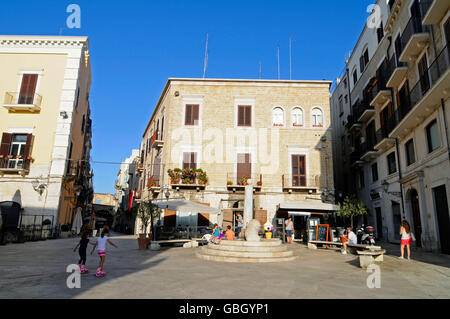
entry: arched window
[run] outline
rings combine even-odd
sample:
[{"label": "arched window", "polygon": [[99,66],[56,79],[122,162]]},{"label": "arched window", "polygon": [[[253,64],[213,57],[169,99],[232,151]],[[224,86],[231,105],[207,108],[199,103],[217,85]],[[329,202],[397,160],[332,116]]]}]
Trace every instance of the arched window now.
[{"label": "arched window", "polygon": [[277,107],[273,109],[273,125],[276,126],[283,126],[284,124],[284,112],[282,108],[278,107]]},{"label": "arched window", "polygon": [[318,108],[313,108],[312,111],[311,115],[312,121],[312,127],[323,127],[323,116],[322,111]]},{"label": "arched window", "polygon": [[301,108],[297,107],[295,107],[292,111],[292,125],[295,127],[299,127],[303,126],[303,112]]}]

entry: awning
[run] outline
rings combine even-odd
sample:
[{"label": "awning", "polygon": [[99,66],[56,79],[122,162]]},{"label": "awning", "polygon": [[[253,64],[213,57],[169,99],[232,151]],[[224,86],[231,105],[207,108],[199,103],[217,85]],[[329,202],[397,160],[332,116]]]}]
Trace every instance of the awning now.
[{"label": "awning", "polygon": [[162,209],[168,209],[173,211],[182,212],[200,213],[217,214],[221,213],[221,209],[211,207],[194,202],[186,200],[172,200],[166,201],[161,201],[155,202],[153,203]]},{"label": "awning", "polygon": [[329,212],[333,212],[339,210],[339,206],[334,204],[326,203],[322,202],[318,200],[303,200],[305,201],[292,202],[288,202],[280,203],[279,207],[280,209],[293,210],[305,211],[310,212],[314,211]]},{"label": "awning", "polygon": [[289,215],[298,216],[306,216],[308,217],[312,214],[309,212],[293,211],[289,211],[288,213]]}]

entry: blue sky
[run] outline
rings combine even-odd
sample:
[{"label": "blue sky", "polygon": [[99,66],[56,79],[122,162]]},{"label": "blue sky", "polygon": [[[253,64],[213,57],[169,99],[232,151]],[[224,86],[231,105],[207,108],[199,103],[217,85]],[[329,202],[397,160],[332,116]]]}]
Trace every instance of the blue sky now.
[{"label": "blue sky", "polygon": [[[289,79],[289,37],[293,36],[295,40],[292,47],[293,67],[293,79],[316,80],[334,80],[343,69],[345,56],[354,46],[369,14],[365,8],[375,0],[319,1],[234,1],[174,0],[170,1],[136,0],[120,1],[86,0],[23,0],[3,2],[0,11],[0,33],[11,35],[59,35],[62,29],[62,35],[88,35],[90,40],[90,52],[93,76],[90,98],[93,123],[93,148],[91,154],[92,160],[120,162],[130,155],[132,148],[138,148],[143,132],[168,77],[202,77],[206,33],[209,32],[209,55],[207,77],[216,78],[259,78],[259,61],[262,60],[262,79],[277,79],[277,44],[280,48],[281,79]],[[120,165],[93,163],[95,192],[114,193],[114,182]],[[66,8],[71,2],[81,6],[81,29],[68,29],[66,25]]]}]

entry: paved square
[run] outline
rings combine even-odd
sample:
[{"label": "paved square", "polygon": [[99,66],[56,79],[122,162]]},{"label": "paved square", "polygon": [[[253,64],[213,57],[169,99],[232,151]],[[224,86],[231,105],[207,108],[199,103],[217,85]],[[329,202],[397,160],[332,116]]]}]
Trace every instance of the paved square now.
[{"label": "paved square", "polygon": [[139,250],[135,236],[113,236],[112,240],[119,248],[107,247],[107,256],[104,269],[107,274],[105,278],[96,278],[93,274],[98,266],[98,256],[89,254],[91,247],[89,246],[87,263],[90,273],[82,276],[80,289],[69,289],[66,285],[66,280],[69,274],[65,272],[67,265],[77,263],[79,254],[73,252],[78,238],[52,240],[0,246],[0,298],[206,298],[352,298],[450,298],[450,256],[444,255],[412,251],[414,261],[398,260],[399,250],[398,246],[386,244],[381,245],[389,251],[381,268],[381,288],[369,289],[366,284],[369,273],[359,267],[357,255],[344,255],[332,250],[308,250],[304,245],[296,243],[291,245],[299,259],[293,262],[258,264],[209,262],[198,259],[195,255],[195,248],[170,248],[159,251]]}]

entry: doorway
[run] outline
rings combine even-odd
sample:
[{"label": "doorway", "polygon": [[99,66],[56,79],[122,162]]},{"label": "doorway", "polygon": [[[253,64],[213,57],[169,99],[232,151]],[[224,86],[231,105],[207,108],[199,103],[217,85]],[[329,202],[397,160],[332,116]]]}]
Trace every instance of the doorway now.
[{"label": "doorway", "polygon": [[422,227],[421,225],[420,210],[419,199],[417,191],[413,188],[410,192],[410,197],[412,213],[414,228],[414,233],[416,240],[416,246],[418,247],[422,247],[421,240]]},{"label": "doorway", "polygon": [[383,237],[382,228],[382,218],[381,209],[380,207],[376,207],[375,209],[376,213],[377,233],[377,239],[382,239]]},{"label": "doorway", "polygon": [[433,189],[433,192],[436,210],[437,219],[440,239],[440,244],[442,253],[450,254],[450,235],[449,237],[450,229],[450,223],[449,210],[445,185],[442,185]]}]

